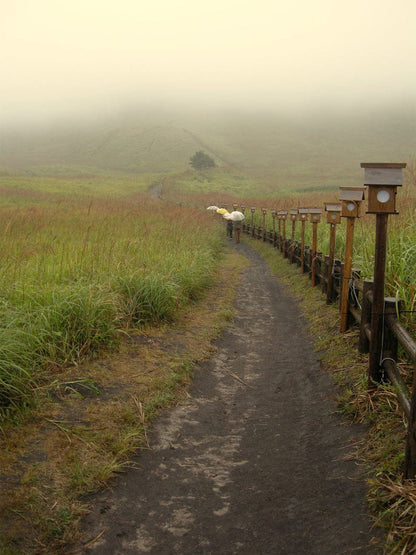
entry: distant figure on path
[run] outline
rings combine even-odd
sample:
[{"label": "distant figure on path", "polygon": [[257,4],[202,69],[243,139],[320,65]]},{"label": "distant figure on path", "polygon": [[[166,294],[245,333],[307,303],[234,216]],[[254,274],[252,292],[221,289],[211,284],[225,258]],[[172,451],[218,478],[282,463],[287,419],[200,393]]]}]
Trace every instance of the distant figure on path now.
[{"label": "distant figure on path", "polygon": [[240,241],[240,236],[242,221],[240,220],[235,220],[233,223],[234,230],[235,234],[235,239],[236,243],[239,243]]}]

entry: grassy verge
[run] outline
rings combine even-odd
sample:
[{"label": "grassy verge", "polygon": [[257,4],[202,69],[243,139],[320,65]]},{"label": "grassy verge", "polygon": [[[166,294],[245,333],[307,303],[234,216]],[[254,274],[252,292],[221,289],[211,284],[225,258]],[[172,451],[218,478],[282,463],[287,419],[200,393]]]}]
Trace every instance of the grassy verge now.
[{"label": "grassy verge", "polygon": [[141,193],[119,198],[97,198],[90,202],[84,197],[62,197],[54,193],[52,205],[38,202],[27,189],[31,204],[17,207],[0,204],[0,255],[2,262],[0,273],[0,421],[21,418],[21,411],[36,402],[36,390],[45,380],[45,372],[52,366],[58,370],[68,364],[78,364],[118,345],[121,335],[129,328],[173,320],[178,310],[197,299],[210,284],[212,273],[221,260],[223,245],[223,236],[213,220],[199,210],[164,203]]},{"label": "grassy verge", "polygon": [[323,368],[331,374],[338,387],[337,403],[339,412],[353,422],[364,424],[367,429],[366,440],[352,447],[353,454],[367,468],[368,484],[368,506],[377,526],[385,533],[385,552],[391,554],[416,552],[416,481],[409,480],[403,481],[402,474],[405,452],[405,439],[406,431],[402,413],[398,404],[392,387],[385,385],[372,392],[367,390],[367,378],[368,356],[358,353],[358,330],[353,329],[344,334],[339,333],[339,314],[338,307],[334,305],[327,306],[319,287],[312,288],[308,276],[301,274],[298,267],[291,264],[269,245],[245,238],[268,262],[280,281],[288,284],[288,291],[296,297],[309,323],[309,327]]},{"label": "grassy verge", "polygon": [[235,253],[228,253],[215,277],[213,286],[202,295],[201,299],[179,312],[174,327],[167,325],[150,327],[128,334],[122,342],[120,353],[68,368],[59,374],[55,372],[42,395],[42,402],[29,420],[18,428],[3,428],[0,455],[0,479],[3,490],[0,503],[1,524],[0,535],[0,555],[20,555],[28,553],[61,553],[68,542],[74,539],[78,521],[88,508],[85,495],[106,486],[121,472],[130,466],[138,450],[148,448],[147,431],[153,419],[160,411],[180,402],[184,398],[195,364],[212,354],[214,348],[212,342],[223,327],[230,324],[233,314],[232,303],[238,279],[238,269],[244,267],[247,261]]}]

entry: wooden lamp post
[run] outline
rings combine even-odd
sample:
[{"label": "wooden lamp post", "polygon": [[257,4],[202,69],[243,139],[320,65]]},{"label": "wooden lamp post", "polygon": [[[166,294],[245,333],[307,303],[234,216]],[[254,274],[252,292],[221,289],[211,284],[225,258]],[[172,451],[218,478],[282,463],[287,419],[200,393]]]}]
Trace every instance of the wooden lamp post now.
[{"label": "wooden lamp post", "polygon": [[295,235],[295,231],[296,221],[298,218],[298,210],[296,209],[291,209],[289,212],[290,219],[292,223],[291,236],[290,257],[290,263],[293,263],[294,249]]},{"label": "wooden lamp post", "polygon": [[251,215],[252,213],[251,220],[251,236],[254,237],[254,214],[256,209],[255,207],[251,207]]},{"label": "wooden lamp post", "polygon": [[364,183],[368,188],[368,213],[376,214],[376,229],[373,296],[371,320],[371,335],[368,376],[370,388],[376,382],[380,382],[382,378],[383,334],[384,292],[388,214],[397,214],[396,207],[396,201],[397,187],[402,185],[402,169],[406,167],[406,163],[361,163],[361,167],[364,168]]},{"label": "wooden lamp post", "polygon": [[276,213],[277,220],[278,218],[278,230],[277,243],[277,247],[279,251],[282,251],[282,247],[281,228],[282,217],[279,210]]},{"label": "wooden lamp post", "polygon": [[276,210],[272,209],[271,212],[272,217],[273,235],[273,247],[277,246],[276,245],[276,228],[275,224],[276,216]]},{"label": "wooden lamp post", "polygon": [[266,223],[265,222],[267,210],[266,208],[262,208],[263,219],[262,220],[262,239],[264,243],[266,236],[265,224],[266,226]]},{"label": "wooden lamp post", "polygon": [[311,285],[314,287],[316,284],[316,278],[315,274],[316,270],[316,265],[317,243],[317,226],[320,221],[322,209],[318,208],[309,208],[310,221],[312,222],[313,226],[312,254],[311,275]]},{"label": "wooden lamp post", "polygon": [[305,269],[304,259],[305,237],[305,226],[306,222],[308,219],[308,215],[309,213],[307,208],[299,208],[298,210],[299,214],[299,218],[301,222],[301,272],[304,273]]},{"label": "wooden lamp post", "polygon": [[327,282],[326,301],[328,305],[331,302],[333,286],[333,267],[335,251],[336,225],[341,222],[341,205],[339,204],[325,203],[325,209],[327,213],[327,223],[330,224],[330,244],[329,249],[328,272]]},{"label": "wooden lamp post", "polygon": [[346,240],[345,255],[341,295],[340,322],[340,332],[343,333],[347,330],[348,316],[348,302],[349,286],[352,270],[352,264],[353,242],[355,219],[359,217],[360,205],[364,197],[365,188],[359,187],[340,187],[341,212],[341,216],[347,218]]},{"label": "wooden lamp post", "polygon": [[283,257],[286,258],[286,220],[288,211],[286,210],[280,210],[278,213],[282,222],[282,247]]}]

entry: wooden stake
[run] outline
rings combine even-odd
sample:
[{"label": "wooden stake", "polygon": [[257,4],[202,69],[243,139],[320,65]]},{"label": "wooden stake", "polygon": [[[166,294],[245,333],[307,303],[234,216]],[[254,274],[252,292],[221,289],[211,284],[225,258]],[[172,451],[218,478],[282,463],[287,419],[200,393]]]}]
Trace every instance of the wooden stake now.
[{"label": "wooden stake", "polygon": [[304,255],[305,241],[305,224],[306,224],[305,220],[302,220],[301,223],[302,224],[301,229],[301,272],[304,273],[305,271]]},{"label": "wooden stake", "polygon": [[290,260],[290,263],[293,263],[294,248],[295,230],[295,223],[296,223],[293,219],[292,221],[291,240]]},{"label": "wooden stake", "polygon": [[347,217],[346,243],[345,254],[344,269],[342,279],[340,318],[340,332],[343,333],[347,330],[348,312],[348,303],[349,285],[351,277],[352,269],[353,242],[355,218]]},{"label": "wooden stake", "polygon": [[285,258],[287,257],[286,248],[286,220],[283,220],[283,238],[282,236],[283,244],[283,257]]},{"label": "wooden stake", "polygon": [[388,214],[380,213],[376,215],[376,231],[375,252],[374,273],[373,296],[371,323],[371,337],[368,374],[369,386],[372,387],[374,382],[381,382],[382,376],[381,362],[382,354],[383,317],[384,309],[384,290],[385,274]]},{"label": "wooden stake", "polygon": [[330,304],[332,297],[333,283],[333,279],[332,275],[334,259],[335,247],[335,243],[336,225],[332,223],[330,225],[330,242],[328,264],[327,289],[326,294],[326,304]]},{"label": "wooden stake", "polygon": [[313,228],[313,235],[312,254],[311,275],[311,283],[312,287],[314,287],[316,283],[315,273],[316,269],[316,265],[317,243],[317,222],[312,222]]}]

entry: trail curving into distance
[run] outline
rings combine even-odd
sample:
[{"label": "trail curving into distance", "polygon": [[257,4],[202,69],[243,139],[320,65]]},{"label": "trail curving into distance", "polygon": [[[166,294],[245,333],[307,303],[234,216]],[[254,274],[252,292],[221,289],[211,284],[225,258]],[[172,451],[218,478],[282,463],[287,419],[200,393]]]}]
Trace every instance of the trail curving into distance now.
[{"label": "trail curving into distance", "polygon": [[141,453],[137,460],[138,469],[127,471],[112,489],[94,497],[94,510],[83,521],[84,545],[95,539],[83,552],[103,555],[162,554],[303,554],[307,555],[374,554],[384,552],[370,545],[374,532],[366,512],[364,471],[348,456],[350,442],[359,438],[363,431],[360,427],[348,425],[336,414],[332,397],[335,390],[331,379],[321,370],[303,319],[295,302],[271,274],[266,262],[247,244],[241,243],[234,247],[250,260],[251,265],[245,270],[237,298],[235,323],[217,340],[217,353],[197,370],[188,401],[163,415],[157,422],[149,438],[151,450]]}]

